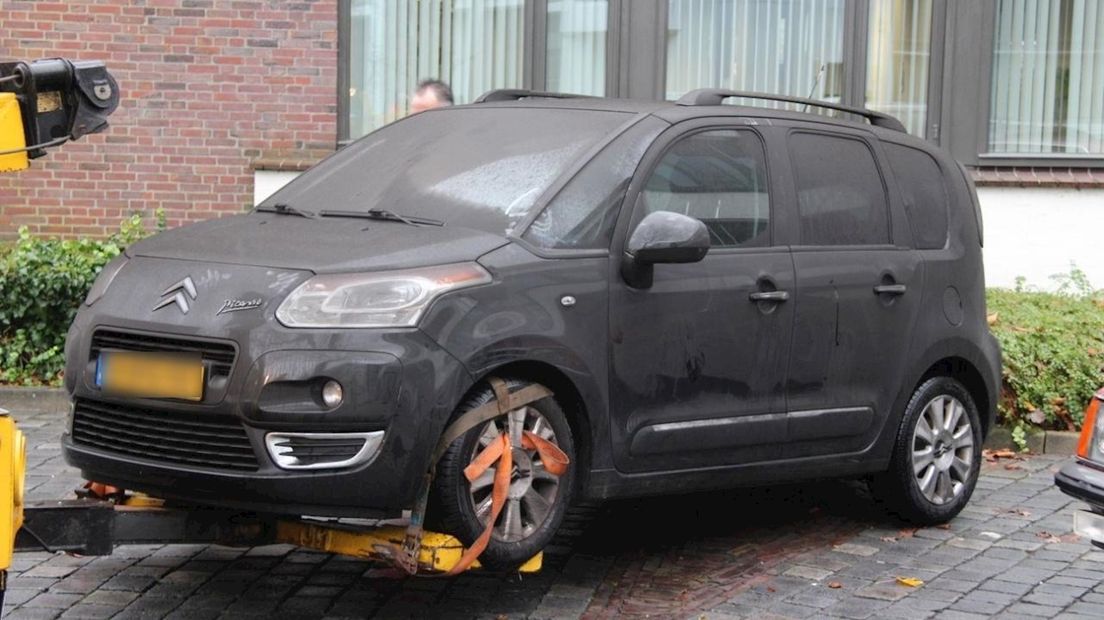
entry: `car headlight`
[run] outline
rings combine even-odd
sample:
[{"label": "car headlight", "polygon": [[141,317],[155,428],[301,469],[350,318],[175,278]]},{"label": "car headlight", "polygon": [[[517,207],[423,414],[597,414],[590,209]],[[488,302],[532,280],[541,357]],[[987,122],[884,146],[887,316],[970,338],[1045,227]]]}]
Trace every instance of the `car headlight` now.
[{"label": "car headlight", "polygon": [[101,270],[93,285],[88,292],[84,301],[86,306],[91,306],[102,297],[107,291],[111,283],[125,265],[128,259],[124,254],[120,254],[106,264]]},{"label": "car headlight", "polygon": [[358,328],[414,326],[431,303],[445,292],[491,282],[491,276],[481,267],[473,262],[424,268],[370,273],[326,274],[314,276],[296,288],[278,308],[275,316],[284,326],[296,328]]}]

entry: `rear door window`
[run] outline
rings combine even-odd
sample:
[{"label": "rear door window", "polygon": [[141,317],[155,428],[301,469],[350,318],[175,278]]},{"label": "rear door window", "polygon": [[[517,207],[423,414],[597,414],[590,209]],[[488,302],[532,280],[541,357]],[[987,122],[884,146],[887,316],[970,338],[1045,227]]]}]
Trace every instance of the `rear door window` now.
[{"label": "rear door window", "polygon": [[800,221],[800,244],[808,246],[861,245],[880,245],[890,243],[889,225],[885,187],[870,147],[862,140],[842,136],[807,132],[792,133],[788,141],[794,173]]},{"label": "rear door window", "polygon": [[907,217],[914,237],[915,247],[919,249],[942,249],[946,244],[948,229],[948,192],[944,177],[936,161],[928,154],[920,150],[896,144],[884,142],[885,151],[901,192]]},{"label": "rear door window", "polygon": [[690,216],[702,221],[708,229],[712,248],[769,246],[770,200],[767,182],[765,150],[757,134],[748,130],[711,130],[697,133],[681,139],[669,148],[651,174],[642,193],[644,212],[668,211]]}]

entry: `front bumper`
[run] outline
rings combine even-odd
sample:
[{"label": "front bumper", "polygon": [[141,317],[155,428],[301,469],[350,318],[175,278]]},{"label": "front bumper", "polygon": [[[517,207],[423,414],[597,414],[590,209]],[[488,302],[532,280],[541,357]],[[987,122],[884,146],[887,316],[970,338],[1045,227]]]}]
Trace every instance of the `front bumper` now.
[{"label": "front bumper", "polygon": [[1075,511],[1073,521],[1074,532],[1089,539],[1094,546],[1104,549],[1104,471],[1096,468],[1079,459],[1068,461],[1055,475],[1055,483],[1064,493],[1089,504],[1092,511]]},{"label": "front bumper", "polygon": [[[117,281],[104,299],[78,313],[66,343],[66,387],[77,409],[62,440],[65,459],[92,480],[179,501],[286,515],[375,517],[392,516],[411,506],[429,464],[430,454],[450,414],[472,380],[462,365],[418,329],[370,330],[287,329],[274,320],[275,304],[283,296],[271,295],[272,303],[255,311],[217,314],[222,296],[200,294],[188,312],[136,310],[128,290]],[[144,345],[175,340],[223,345],[217,354],[234,356],[216,373],[210,366],[204,397],[200,402],[114,398],[102,393],[94,382],[96,350],[135,338]],[[273,430],[288,433],[385,433],[377,455],[369,461],[338,469],[290,470],[279,468],[269,454],[264,437]],[[237,438],[234,466],[223,466],[214,435],[209,446],[194,434],[206,424]],[[318,386],[330,378],[343,385],[344,402],[331,410],[315,398]],[[211,280],[264,281],[264,275],[235,267],[232,275]],[[283,276],[284,288],[294,287],[302,277]],[[182,276],[174,271],[159,278],[168,282]],[[157,442],[173,432],[171,444],[157,446]],[[182,448],[195,445],[195,457]],[[81,411],[99,412],[96,419]],[[174,265],[156,265],[171,272]]]},{"label": "front bumper", "polygon": [[1090,504],[1094,510],[1104,512],[1104,471],[1089,465],[1077,458],[1066,463],[1055,475],[1055,484],[1066,494]]},{"label": "front bumper", "polygon": [[[460,365],[417,332],[409,333],[405,363],[390,354],[324,350],[280,350],[267,352],[254,360],[239,359],[237,365],[249,370],[235,370],[224,398],[214,404],[108,398],[81,380],[72,393],[76,411],[62,440],[66,460],[90,479],[164,498],[278,514],[373,517],[392,516],[410,506],[428,465],[428,457],[467,378]],[[192,415],[201,423],[218,418],[220,425],[241,425],[256,461],[255,470],[241,471],[241,463],[228,467],[179,454],[181,442],[135,450],[136,440],[157,443],[126,425],[127,450],[115,449],[108,441],[89,442],[83,410],[124,412],[161,419],[160,433]],[[376,457],[360,465],[340,469],[286,470],[276,466],[266,446],[266,436],[271,433],[385,433]],[[333,411],[320,411],[296,386],[315,382],[318,377],[337,379],[345,388],[346,400]],[[156,454],[158,449],[176,451],[171,458]]]}]

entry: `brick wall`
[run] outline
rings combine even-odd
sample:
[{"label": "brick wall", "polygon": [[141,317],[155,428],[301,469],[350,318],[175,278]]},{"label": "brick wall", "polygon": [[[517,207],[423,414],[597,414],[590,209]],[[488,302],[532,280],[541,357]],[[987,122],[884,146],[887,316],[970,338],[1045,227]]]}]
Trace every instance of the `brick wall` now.
[{"label": "brick wall", "polygon": [[74,0],[49,2],[0,0],[0,60],[28,60],[52,56],[104,60],[121,86],[122,102],[105,133],[85,137],[32,162],[32,169],[17,175],[0,175],[0,239],[13,237],[18,227],[25,224],[34,231],[58,236],[101,235],[116,230],[120,220],[136,212],[150,215],[161,206],[173,225],[239,212],[252,204],[252,171],[257,162],[315,160],[333,149],[336,141],[337,0]]}]

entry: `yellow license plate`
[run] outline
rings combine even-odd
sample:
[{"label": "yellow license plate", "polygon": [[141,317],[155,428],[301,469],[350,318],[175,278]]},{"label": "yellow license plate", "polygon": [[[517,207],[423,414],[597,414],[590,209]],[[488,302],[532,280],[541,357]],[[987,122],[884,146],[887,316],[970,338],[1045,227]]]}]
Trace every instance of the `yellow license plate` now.
[{"label": "yellow license plate", "polygon": [[204,368],[200,354],[181,354],[150,352],[106,351],[100,353],[96,373],[96,382],[106,393],[141,398],[167,398],[197,401],[202,400],[204,385]]}]

